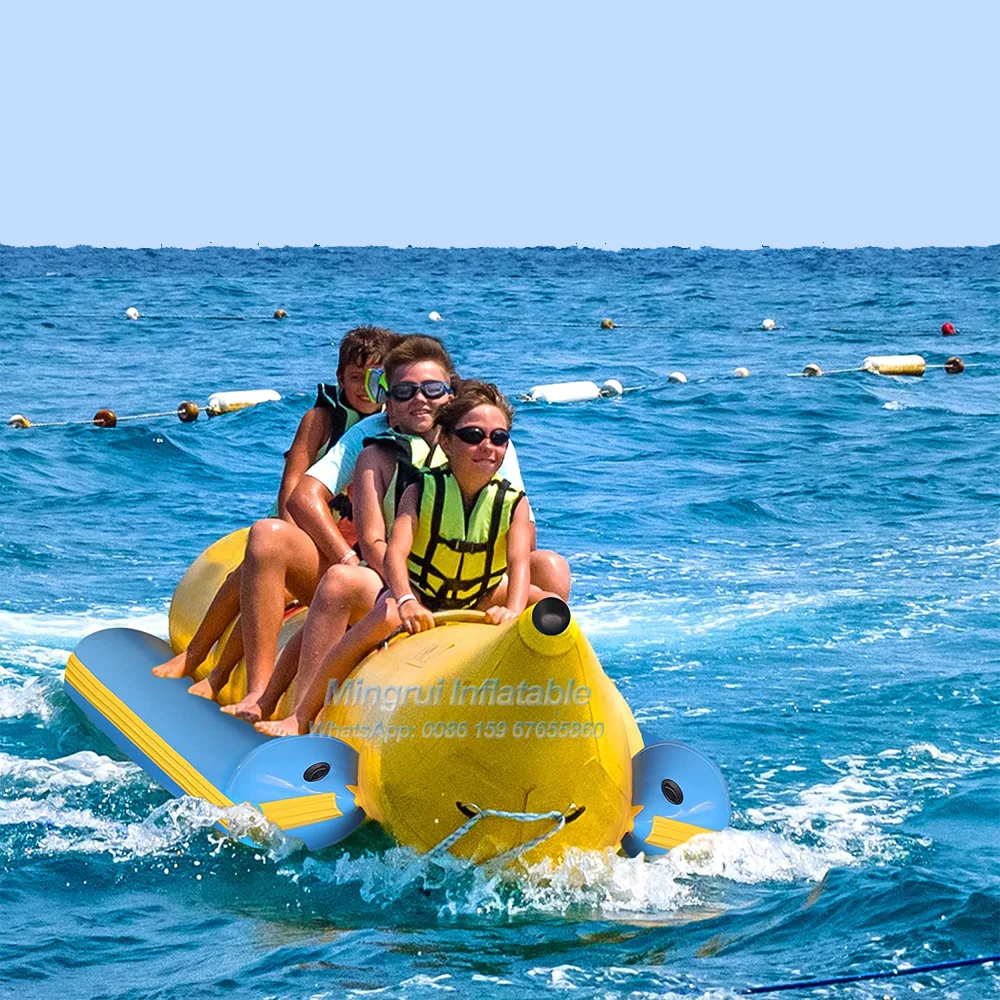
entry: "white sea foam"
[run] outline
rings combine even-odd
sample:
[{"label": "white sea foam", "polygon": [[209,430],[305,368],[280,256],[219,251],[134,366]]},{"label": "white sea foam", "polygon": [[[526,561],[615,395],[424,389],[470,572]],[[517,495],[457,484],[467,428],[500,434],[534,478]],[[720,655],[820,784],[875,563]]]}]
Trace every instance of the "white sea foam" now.
[{"label": "white sea foam", "polygon": [[26,794],[41,795],[96,784],[107,786],[111,790],[134,781],[143,774],[141,768],[130,762],[120,762],[88,750],[84,750],[65,757],[52,760],[24,758],[0,752],[0,777],[17,786],[24,786]]},{"label": "white sea foam", "polygon": [[167,630],[167,615],[164,609],[137,605],[128,608],[96,606],[83,611],[66,613],[52,612],[26,613],[0,610],[0,633],[4,638],[4,646],[24,645],[10,641],[26,639],[36,645],[51,647],[56,640],[73,645],[85,636],[99,629],[117,627],[132,627],[165,637]]},{"label": "white sea foam", "polygon": [[118,862],[165,854],[175,855],[178,848],[210,833],[219,821],[226,822],[231,838],[248,837],[264,845],[272,858],[281,859],[302,845],[297,839],[285,836],[249,805],[243,804],[223,809],[197,798],[185,797],[164,802],[141,821],[129,822],[102,815],[89,808],[69,806],[63,796],[54,793],[40,799],[23,796],[11,799],[0,799],[0,827],[22,825],[36,826],[46,829],[33,850],[45,854],[106,854]]},{"label": "white sea foam", "polygon": [[36,679],[30,679],[22,683],[0,682],[0,719],[19,718],[26,716],[36,716],[46,721],[52,716],[52,706],[47,694],[47,687]]}]

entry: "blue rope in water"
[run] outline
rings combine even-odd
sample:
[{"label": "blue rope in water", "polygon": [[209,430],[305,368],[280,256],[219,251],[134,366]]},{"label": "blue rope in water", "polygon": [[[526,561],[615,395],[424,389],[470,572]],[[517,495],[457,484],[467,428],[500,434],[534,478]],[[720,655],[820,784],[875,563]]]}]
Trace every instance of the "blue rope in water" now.
[{"label": "blue rope in water", "polygon": [[739,995],[751,995],[845,984],[857,982],[892,978],[956,968],[988,964],[992,962],[1000,961],[1000,953],[990,956],[950,961],[915,967],[899,968],[889,971],[836,977],[748,988],[739,991]]}]

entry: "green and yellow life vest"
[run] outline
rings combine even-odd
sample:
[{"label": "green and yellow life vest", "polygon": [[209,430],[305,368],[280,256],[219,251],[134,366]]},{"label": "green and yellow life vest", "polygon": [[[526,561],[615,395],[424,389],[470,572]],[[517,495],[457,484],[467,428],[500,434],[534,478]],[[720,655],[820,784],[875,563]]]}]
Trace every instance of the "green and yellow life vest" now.
[{"label": "green and yellow life vest", "polygon": [[447,468],[434,468],[423,471],[418,509],[418,524],[408,561],[410,583],[430,610],[469,609],[500,583],[507,568],[507,537],[515,508],[525,493],[512,487],[507,479],[494,478],[482,489],[468,518],[465,513],[461,491],[456,479]]},{"label": "green and yellow life vest", "polygon": [[394,522],[400,499],[406,488],[419,480],[422,469],[443,466],[447,460],[441,448],[436,445],[430,447],[420,435],[409,435],[390,428],[363,441],[364,448],[373,443],[391,446],[396,454],[396,465],[382,502],[383,514],[387,538]]}]

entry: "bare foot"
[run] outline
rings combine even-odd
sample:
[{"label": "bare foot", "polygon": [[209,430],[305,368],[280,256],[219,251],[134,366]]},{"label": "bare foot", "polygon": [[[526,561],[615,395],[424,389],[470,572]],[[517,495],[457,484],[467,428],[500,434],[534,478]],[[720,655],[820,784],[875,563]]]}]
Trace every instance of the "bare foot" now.
[{"label": "bare foot", "polygon": [[169,660],[152,668],[152,672],[155,676],[163,678],[178,678],[186,676],[187,672],[186,656],[186,652],[183,651]]},{"label": "bare foot", "polygon": [[188,694],[213,700],[216,693],[210,681],[210,678],[206,677],[190,686],[187,690]]},{"label": "bare foot", "polygon": [[302,727],[294,716],[279,720],[255,722],[254,729],[268,736],[283,736],[306,735],[309,727]]},{"label": "bare foot", "polygon": [[259,695],[248,695],[238,703],[231,705],[222,706],[221,711],[249,722],[255,723],[260,721],[262,717],[261,709],[258,703]]}]

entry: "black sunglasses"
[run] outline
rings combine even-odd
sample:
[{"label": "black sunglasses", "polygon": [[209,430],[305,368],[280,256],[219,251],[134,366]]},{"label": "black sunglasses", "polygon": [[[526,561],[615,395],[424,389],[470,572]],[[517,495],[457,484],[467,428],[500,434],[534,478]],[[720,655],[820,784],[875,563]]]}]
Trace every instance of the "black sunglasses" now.
[{"label": "black sunglasses", "polygon": [[393,384],[387,391],[394,401],[405,402],[413,399],[419,390],[427,400],[435,400],[453,392],[449,384],[440,380],[429,380],[418,383],[414,382],[401,382]]},{"label": "black sunglasses", "polygon": [[[468,425],[456,429],[453,434],[461,441],[470,445],[479,445],[487,436],[486,432],[482,428]],[[505,429],[498,428],[491,431],[488,436],[491,444],[497,447],[506,446],[510,439],[510,432]]]}]

